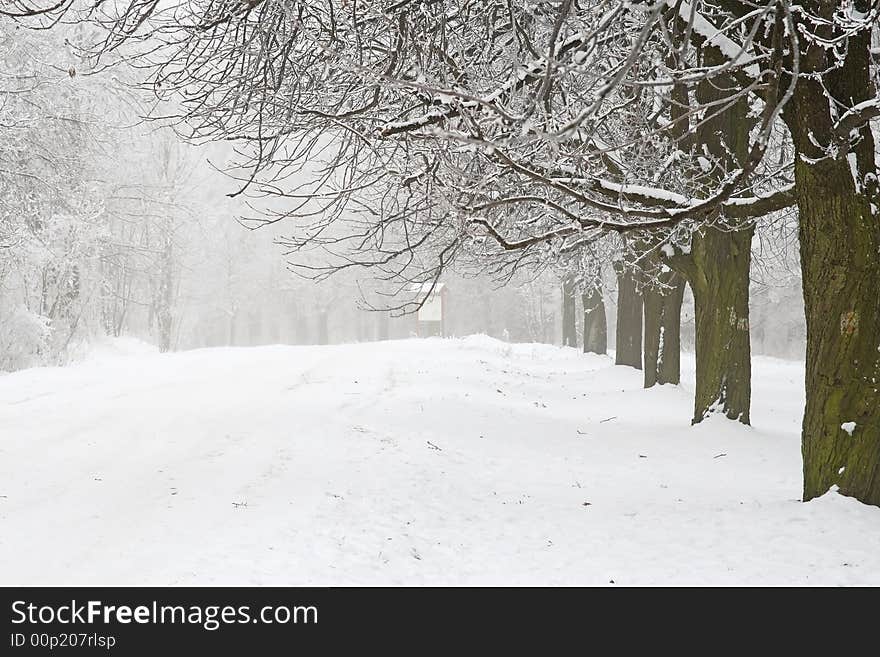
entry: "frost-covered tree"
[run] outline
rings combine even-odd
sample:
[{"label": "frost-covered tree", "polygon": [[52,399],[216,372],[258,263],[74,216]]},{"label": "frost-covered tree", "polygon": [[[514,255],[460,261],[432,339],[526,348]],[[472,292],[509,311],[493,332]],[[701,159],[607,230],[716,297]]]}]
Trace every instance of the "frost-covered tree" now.
[{"label": "frost-covered tree", "polygon": [[0,22],[0,128],[4,137],[0,142],[0,334],[4,335],[0,361],[0,370],[60,360],[77,338],[91,329],[92,318],[90,300],[96,293],[93,274],[99,267],[100,243],[107,231],[102,219],[103,199],[95,193],[99,171],[90,159],[90,134],[95,125],[89,98],[76,83],[76,60],[57,38],[53,43],[6,22]]}]

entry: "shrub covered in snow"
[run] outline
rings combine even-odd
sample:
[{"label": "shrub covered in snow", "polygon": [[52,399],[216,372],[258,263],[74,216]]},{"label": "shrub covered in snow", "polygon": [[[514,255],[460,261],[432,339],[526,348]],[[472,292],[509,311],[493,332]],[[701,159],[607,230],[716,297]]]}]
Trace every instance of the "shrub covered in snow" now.
[{"label": "shrub covered in snow", "polygon": [[39,364],[43,355],[47,352],[51,330],[48,318],[39,315],[22,306],[18,306],[9,313],[0,316],[0,370],[11,371]]}]

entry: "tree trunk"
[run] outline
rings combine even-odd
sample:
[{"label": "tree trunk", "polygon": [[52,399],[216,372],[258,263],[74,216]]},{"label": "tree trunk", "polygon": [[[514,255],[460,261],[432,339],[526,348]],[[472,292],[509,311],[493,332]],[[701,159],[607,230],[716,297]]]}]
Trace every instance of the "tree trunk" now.
[{"label": "tree trunk", "polygon": [[563,346],[577,347],[576,315],[575,290],[574,282],[571,278],[567,278],[563,281],[562,292],[562,342]]},{"label": "tree trunk", "polygon": [[605,306],[601,288],[594,286],[587,292],[583,293],[582,300],[584,313],[583,326],[583,346],[584,352],[594,353],[603,355],[607,353],[607,322]]},{"label": "tree trunk", "polygon": [[662,348],[660,352],[662,357],[658,373],[658,383],[679,385],[681,374],[681,310],[683,302],[686,283],[683,277],[677,276],[673,289],[666,295],[662,325],[663,333]]},{"label": "tree trunk", "polygon": [[295,323],[295,344],[300,345],[304,345],[311,344],[311,339],[308,318],[300,308],[297,312]]},{"label": "tree trunk", "polygon": [[[804,499],[809,500],[826,492],[835,483],[841,492],[880,507],[880,350],[880,233],[878,217],[872,217],[869,205],[854,192],[853,178],[847,163],[838,161],[812,166],[797,164],[798,185],[803,187],[799,194],[801,254],[807,330],[806,377],[806,405],[803,430]],[[851,435],[846,431],[847,423],[855,423]]]},{"label": "tree trunk", "polygon": [[380,312],[377,313],[377,339],[383,341],[389,339],[389,316],[387,312]]},{"label": "tree trunk", "polygon": [[623,266],[618,269],[617,279],[618,285],[617,324],[616,333],[616,353],[615,364],[624,365],[642,369],[642,297],[638,290],[634,271],[629,266]]},{"label": "tree trunk", "polygon": [[700,422],[711,412],[721,412],[728,418],[750,424],[751,367],[749,324],[749,277],[753,228],[736,231],[727,231],[705,226],[692,236],[692,264],[690,282],[695,302],[695,349],[696,373],[694,423]]},{"label": "tree trunk", "polygon": [[[880,200],[873,138],[869,125],[846,135],[850,153],[833,157],[815,145],[831,143],[835,137],[828,93],[844,107],[855,105],[872,93],[868,67],[869,30],[861,36],[850,38],[844,67],[818,84],[815,80],[799,81],[792,108],[787,108],[785,117],[796,144],[795,177],[799,211],[801,259],[807,331],[806,364],[806,405],[803,423],[802,445],[805,501],[823,494],[836,484],[841,493],[880,507],[880,306]],[[830,54],[815,46],[803,58],[805,69],[821,71]]]},{"label": "tree trunk", "polygon": [[228,337],[227,346],[235,346],[236,342],[236,323],[237,315],[234,311],[228,314]]},{"label": "tree trunk", "polygon": [[661,360],[662,326],[663,304],[663,297],[660,291],[653,289],[646,289],[643,295],[644,329],[644,388],[650,388],[657,384],[659,364]]},{"label": "tree trunk", "polygon": [[[703,226],[693,234],[687,274],[695,299],[695,350],[696,370],[694,423],[698,423],[711,413],[718,412],[746,424],[750,424],[751,376],[749,318],[749,280],[754,223],[738,225],[717,216],[717,222]],[[702,122],[698,129],[698,143],[693,145],[709,156],[709,176],[719,182],[732,171],[745,165],[749,151],[749,131],[755,122],[744,95],[726,111],[720,112]],[[703,104],[723,102],[736,82],[733,75],[703,80],[696,88],[696,99]],[[704,53],[705,65],[717,65],[723,62],[722,54],[711,50]]]},{"label": "tree trunk", "polygon": [[158,297],[156,301],[157,309],[156,315],[159,338],[159,350],[164,353],[170,351],[172,339],[173,321],[172,309],[174,296],[173,255],[171,238],[166,237],[165,246],[162,257]]},{"label": "tree trunk", "polygon": [[643,294],[644,302],[644,388],[650,388],[657,384],[678,384],[680,380],[680,320],[685,284],[684,278],[671,270],[660,274],[656,285],[645,290]]},{"label": "tree trunk", "polygon": [[318,331],[318,345],[327,345],[329,342],[328,317],[328,313],[327,309],[323,308],[319,309],[317,315]]}]

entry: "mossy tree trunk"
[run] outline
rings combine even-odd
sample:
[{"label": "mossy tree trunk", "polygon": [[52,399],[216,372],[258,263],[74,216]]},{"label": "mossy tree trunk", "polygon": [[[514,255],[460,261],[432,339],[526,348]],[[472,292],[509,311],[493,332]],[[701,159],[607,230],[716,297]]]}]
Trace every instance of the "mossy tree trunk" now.
[{"label": "mossy tree trunk", "polygon": [[705,227],[693,236],[691,254],[692,263],[690,281],[695,303],[695,349],[696,371],[694,413],[693,422],[698,423],[714,411],[745,424],[750,424],[751,378],[751,361],[749,323],[749,277],[753,228],[736,231],[725,231],[710,227]]},{"label": "mossy tree trunk", "polygon": [[[806,383],[807,394],[803,430],[804,499],[810,499],[824,493],[835,483],[845,493],[872,504],[880,505],[880,329],[880,225],[867,204],[853,192],[853,179],[847,163],[826,162],[821,167],[798,165],[798,182],[810,186],[810,190],[799,194],[801,251],[807,330]],[[842,427],[851,421],[855,427],[850,436]]]},{"label": "mossy tree trunk", "polygon": [[607,319],[602,290],[597,283],[581,295],[584,315],[583,326],[583,348],[585,353],[607,354]]},{"label": "mossy tree trunk", "polygon": [[[803,425],[802,445],[805,501],[821,495],[836,485],[841,493],[880,507],[880,303],[880,203],[874,140],[869,126],[856,127],[843,136],[835,134],[835,117],[830,115],[828,93],[845,109],[873,96],[869,72],[870,31],[850,39],[843,67],[833,73],[799,81],[792,105],[786,108],[784,118],[793,136],[797,152],[795,175],[799,212],[802,272],[807,331],[806,366],[806,404]],[[803,71],[825,71],[833,54],[813,45],[801,57]],[[816,145],[833,144],[835,139],[844,139],[847,153],[834,155]],[[810,11],[829,16],[834,7],[813,1]]]},{"label": "mossy tree trunk", "polygon": [[646,288],[643,293],[644,303],[644,388],[650,388],[657,384],[678,384],[680,380],[680,318],[685,286],[685,279],[671,269],[659,273],[654,284]]},{"label": "mossy tree trunk", "polygon": [[643,315],[643,300],[638,288],[636,271],[631,267],[622,263],[617,269],[618,294],[616,336],[616,345],[615,364],[624,365],[642,369],[642,337]]},{"label": "mossy tree trunk", "polygon": [[577,347],[576,312],[575,286],[573,278],[569,277],[563,281],[562,290],[562,342],[563,346]]},{"label": "mossy tree trunk", "polygon": [[[694,295],[695,305],[695,345],[696,375],[693,423],[698,423],[713,412],[723,413],[727,418],[750,424],[751,378],[751,362],[749,324],[749,281],[754,223],[735,224],[722,215],[693,233],[690,254],[686,256],[684,269]],[[706,175],[718,183],[731,171],[741,167],[748,157],[750,129],[755,119],[750,117],[748,102],[744,96],[728,109],[703,121],[698,130],[698,146],[711,160]],[[732,75],[702,81],[696,88],[696,98],[701,104],[708,105],[725,101],[737,82]],[[705,65],[719,65],[724,61],[719,52],[709,49],[703,52]]]}]

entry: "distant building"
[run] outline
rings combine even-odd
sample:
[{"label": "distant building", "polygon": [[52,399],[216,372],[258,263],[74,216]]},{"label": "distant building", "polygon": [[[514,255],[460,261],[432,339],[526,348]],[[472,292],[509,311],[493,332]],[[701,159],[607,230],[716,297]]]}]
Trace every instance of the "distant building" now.
[{"label": "distant building", "polygon": [[439,336],[444,337],[448,335],[447,325],[448,313],[448,298],[449,290],[445,283],[438,283],[431,289],[432,283],[425,283],[414,285],[411,289],[418,294],[418,298],[422,299],[427,294],[427,298],[416,314],[416,334],[420,337]]}]

